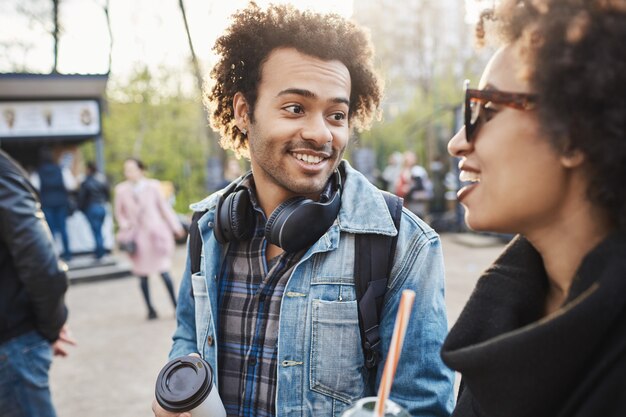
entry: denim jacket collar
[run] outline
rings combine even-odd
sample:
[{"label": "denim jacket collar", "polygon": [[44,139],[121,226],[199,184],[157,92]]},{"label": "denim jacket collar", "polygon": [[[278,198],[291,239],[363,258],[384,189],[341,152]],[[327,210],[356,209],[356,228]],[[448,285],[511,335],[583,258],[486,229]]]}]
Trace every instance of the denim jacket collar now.
[{"label": "denim jacket collar", "polygon": [[[395,235],[397,232],[392,219],[382,195],[361,173],[352,168],[347,161],[343,160],[340,164],[340,168],[345,172],[347,178],[344,178],[341,202],[341,208],[336,223],[341,231],[356,233],[377,233],[385,235]],[[220,190],[201,201],[190,205],[192,211],[201,211],[208,210],[213,213],[218,200],[225,190]],[[206,217],[205,221],[212,221],[214,215],[212,214]]]},{"label": "denim jacket collar", "polygon": [[[342,207],[335,223],[302,257],[285,288],[280,314],[277,359],[276,417],[339,416],[351,401],[368,395],[375,395],[375,382],[362,372],[363,358],[360,342],[354,278],[355,243],[353,233],[379,233],[393,235],[396,231],[382,195],[364,176],[342,161],[341,165],[346,173],[342,198]],[[395,378],[392,399],[400,403],[413,415],[449,415],[453,405],[452,372],[441,363],[439,350],[447,329],[443,291],[443,266],[440,242],[435,232],[407,210],[403,210],[402,225],[380,327],[383,352],[388,348],[402,291],[407,288],[418,289],[419,300],[415,304],[405,340],[413,347],[404,349]],[[188,266],[181,282],[177,316],[178,323],[170,358],[197,352],[217,370],[218,361],[216,324],[219,320],[218,281],[222,257],[227,247],[217,242],[213,234],[216,204],[223,190],[192,206],[195,211],[209,210],[198,222],[203,243],[201,271],[192,275]]]}]

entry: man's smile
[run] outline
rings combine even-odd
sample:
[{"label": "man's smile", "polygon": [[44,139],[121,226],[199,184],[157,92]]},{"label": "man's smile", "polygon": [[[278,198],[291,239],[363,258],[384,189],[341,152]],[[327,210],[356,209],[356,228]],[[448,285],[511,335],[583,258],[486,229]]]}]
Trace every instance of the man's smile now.
[{"label": "man's smile", "polygon": [[303,161],[310,164],[317,164],[321,162],[326,159],[328,158],[317,155],[314,155],[301,153],[297,153],[293,152],[295,153],[290,153],[297,159]]}]

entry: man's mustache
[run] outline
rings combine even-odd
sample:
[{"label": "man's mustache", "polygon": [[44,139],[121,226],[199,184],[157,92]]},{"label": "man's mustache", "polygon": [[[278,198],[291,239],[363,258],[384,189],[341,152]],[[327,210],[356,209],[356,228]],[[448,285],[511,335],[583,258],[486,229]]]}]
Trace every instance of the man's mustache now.
[{"label": "man's mustache", "polygon": [[305,141],[301,141],[294,143],[289,143],[286,150],[289,152],[293,152],[295,150],[301,151],[302,150],[310,150],[315,152],[328,154],[331,157],[335,156],[336,153],[332,146],[330,142],[322,146],[315,146],[313,143]]}]

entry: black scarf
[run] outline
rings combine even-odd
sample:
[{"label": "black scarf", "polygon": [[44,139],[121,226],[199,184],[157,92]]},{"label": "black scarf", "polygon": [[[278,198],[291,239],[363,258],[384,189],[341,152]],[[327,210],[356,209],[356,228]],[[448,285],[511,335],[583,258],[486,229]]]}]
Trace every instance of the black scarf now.
[{"label": "black scarf", "polygon": [[446,364],[462,374],[463,381],[455,416],[482,416],[497,417],[594,415],[599,409],[593,406],[589,414],[576,414],[581,409],[590,406],[584,402],[593,399],[592,391],[602,384],[610,384],[599,388],[624,392],[616,398],[598,398],[602,410],[626,409],[626,375],[607,381],[606,374],[619,362],[624,367],[626,346],[626,235],[615,232],[587,255],[578,270],[566,301],[560,309],[546,318],[542,317],[548,282],[541,257],[528,241],[520,237],[516,238],[494,264],[481,277],[471,297],[443,345],[442,358]]}]

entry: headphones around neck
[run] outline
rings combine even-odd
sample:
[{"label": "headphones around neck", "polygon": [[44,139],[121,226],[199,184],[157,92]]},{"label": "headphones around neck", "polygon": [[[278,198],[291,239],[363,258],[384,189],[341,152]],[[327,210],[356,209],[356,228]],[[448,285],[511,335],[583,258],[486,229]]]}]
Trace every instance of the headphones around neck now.
[{"label": "headphones around neck", "polygon": [[[320,201],[316,201],[300,196],[293,197],[280,204],[272,213],[267,220],[265,230],[265,237],[270,243],[280,247],[286,252],[291,253],[297,252],[310,246],[320,238],[333,223],[338,214],[341,204],[341,174],[336,170],[320,197]],[[221,243],[232,241],[243,241],[251,239],[255,222],[255,212],[251,204],[249,190],[243,183],[252,176],[252,172],[248,172],[239,180],[231,184],[217,202],[214,232],[216,239]]]}]

